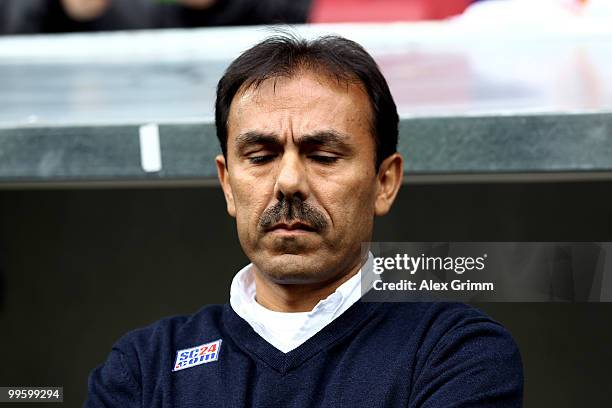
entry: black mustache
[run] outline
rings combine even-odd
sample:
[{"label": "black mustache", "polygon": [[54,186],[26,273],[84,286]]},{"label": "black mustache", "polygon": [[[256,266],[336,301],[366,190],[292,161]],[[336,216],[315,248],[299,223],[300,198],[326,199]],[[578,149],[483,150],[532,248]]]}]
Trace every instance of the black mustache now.
[{"label": "black mustache", "polygon": [[295,221],[303,223],[311,227],[316,231],[324,231],[327,227],[328,223],[324,216],[318,209],[296,196],[289,199],[284,197],[272,206],[264,211],[260,218],[258,226],[260,230],[267,230],[271,228],[275,225],[282,222],[289,223]]}]

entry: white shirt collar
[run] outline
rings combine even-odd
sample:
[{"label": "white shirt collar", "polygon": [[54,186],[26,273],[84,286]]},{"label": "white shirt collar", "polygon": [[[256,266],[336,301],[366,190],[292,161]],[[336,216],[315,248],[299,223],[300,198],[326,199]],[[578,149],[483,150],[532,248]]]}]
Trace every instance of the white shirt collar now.
[{"label": "white shirt collar", "polygon": [[[285,353],[295,349],[317,333],[343,313],[361,297],[361,278],[362,270],[338,287],[335,292],[324,299],[319,301],[312,311],[306,312],[289,313],[272,311],[257,303],[255,299],[256,287],[251,263],[240,270],[235,276],[232,282],[230,292],[230,303],[233,310],[251,326],[255,332],[276,348]],[[373,257],[370,252],[367,263],[373,263]]]}]

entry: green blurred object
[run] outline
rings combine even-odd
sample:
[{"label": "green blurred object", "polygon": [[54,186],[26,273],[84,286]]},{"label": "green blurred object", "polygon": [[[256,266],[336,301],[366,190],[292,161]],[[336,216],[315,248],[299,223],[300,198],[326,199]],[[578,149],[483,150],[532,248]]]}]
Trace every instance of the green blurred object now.
[{"label": "green blurred object", "polygon": [[157,3],[168,4],[174,4],[178,3],[178,0],[153,0],[156,1]]}]

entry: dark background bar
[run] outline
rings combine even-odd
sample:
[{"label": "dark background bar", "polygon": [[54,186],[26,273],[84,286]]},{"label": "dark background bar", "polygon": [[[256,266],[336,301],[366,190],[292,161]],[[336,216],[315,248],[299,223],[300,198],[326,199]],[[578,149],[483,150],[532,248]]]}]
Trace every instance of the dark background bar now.
[{"label": "dark background bar", "polygon": [[[225,204],[219,187],[166,189],[0,191],[0,329],[0,385],[53,385],[65,387],[65,407],[80,407],[86,393],[86,378],[91,369],[104,361],[113,343],[125,332],[170,315],[192,313],[207,304],[227,302],[232,276],[247,262],[239,246],[233,221],[225,212]],[[374,240],[401,241],[612,241],[612,182],[581,182],[577,183],[539,183],[404,185],[391,214],[378,220]],[[609,364],[612,359],[612,303],[584,304],[513,303],[476,305],[504,324],[518,342],[523,356],[526,379],[525,407],[601,407],[612,401]]]}]

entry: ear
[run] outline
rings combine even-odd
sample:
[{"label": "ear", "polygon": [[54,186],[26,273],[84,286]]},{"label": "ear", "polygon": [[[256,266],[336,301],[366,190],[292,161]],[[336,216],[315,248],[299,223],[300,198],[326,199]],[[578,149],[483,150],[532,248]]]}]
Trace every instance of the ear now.
[{"label": "ear", "polygon": [[377,177],[377,193],[375,203],[375,215],[380,216],[387,214],[393,203],[401,185],[403,177],[403,157],[397,152],[383,160],[380,166]]},{"label": "ear", "polygon": [[216,155],[216,163],[219,181],[223,190],[226,202],[228,212],[230,216],[235,217],[236,215],[236,210],[234,201],[233,194],[230,182],[230,176],[228,171],[225,157],[222,155]]}]

